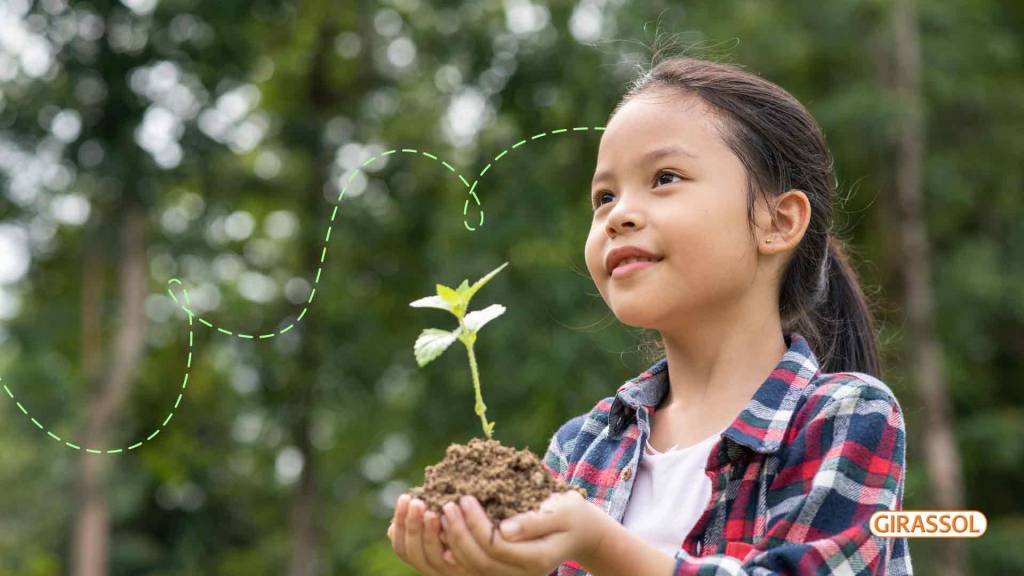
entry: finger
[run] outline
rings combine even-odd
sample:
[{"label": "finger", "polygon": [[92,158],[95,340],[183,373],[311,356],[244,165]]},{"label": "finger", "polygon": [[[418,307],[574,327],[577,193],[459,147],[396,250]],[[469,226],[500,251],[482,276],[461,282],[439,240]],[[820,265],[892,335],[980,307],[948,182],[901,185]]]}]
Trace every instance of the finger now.
[{"label": "finger", "polygon": [[395,524],[394,537],[392,544],[394,550],[399,557],[405,560],[405,534],[406,530],[405,523],[409,495],[403,494],[398,499],[393,520]]},{"label": "finger", "polygon": [[543,537],[556,532],[565,531],[564,518],[553,511],[542,512],[532,511],[503,520],[499,526],[500,533],[506,540],[514,542],[527,541]]},{"label": "finger", "polygon": [[500,561],[513,566],[526,566],[542,562],[550,555],[552,541],[547,536],[552,535],[553,531],[538,531],[532,538],[517,540],[514,544],[503,537],[498,527],[493,525],[480,503],[471,497],[465,501],[465,516],[475,539],[487,555]]},{"label": "finger", "polygon": [[509,571],[511,567],[504,563],[487,555],[476,540],[466,523],[458,506],[450,502],[444,506],[446,524],[445,529],[449,536],[449,543],[450,549],[457,563],[471,572],[475,571],[490,574]]},{"label": "finger", "polygon": [[432,576],[435,572],[426,559],[423,539],[424,535],[423,519],[426,508],[425,502],[415,497],[410,503],[406,523],[405,545],[408,562],[419,571],[426,572],[428,576]]},{"label": "finger", "polygon": [[564,530],[564,518],[559,514],[567,504],[561,493],[552,493],[539,505],[539,511],[533,510],[510,517],[501,522],[499,526],[500,533],[507,541],[525,541],[538,538],[560,530]]},{"label": "finger", "polygon": [[474,538],[481,546],[484,551],[488,552],[493,539],[493,530],[495,526],[475,497],[471,496],[463,496],[460,500],[460,507],[464,521]]},{"label": "finger", "polygon": [[440,539],[441,526],[439,517],[437,513],[433,511],[426,511],[424,518],[425,529],[424,536],[424,553],[427,561],[430,566],[442,572],[445,564],[444,555],[445,550]]},{"label": "finger", "polygon": [[467,526],[482,550],[489,556],[516,566],[521,563],[521,554],[515,554],[499,537],[498,530],[478,501],[473,496],[464,496],[460,501],[461,510]]}]

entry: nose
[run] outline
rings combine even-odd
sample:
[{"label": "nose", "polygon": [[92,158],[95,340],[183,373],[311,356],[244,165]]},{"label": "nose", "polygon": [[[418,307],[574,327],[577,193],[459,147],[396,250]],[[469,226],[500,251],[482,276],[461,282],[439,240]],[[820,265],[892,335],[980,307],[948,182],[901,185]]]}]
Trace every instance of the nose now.
[{"label": "nose", "polygon": [[637,229],[643,226],[644,222],[644,217],[641,211],[632,207],[630,204],[619,200],[609,213],[607,222],[606,231],[611,238],[627,229]]}]

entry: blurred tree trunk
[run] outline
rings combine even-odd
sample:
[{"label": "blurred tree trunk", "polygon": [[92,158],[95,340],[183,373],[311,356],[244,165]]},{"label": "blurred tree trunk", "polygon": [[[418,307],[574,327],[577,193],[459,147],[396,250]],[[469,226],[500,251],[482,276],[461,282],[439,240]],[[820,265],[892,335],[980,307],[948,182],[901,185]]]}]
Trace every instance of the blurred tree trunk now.
[{"label": "blurred tree trunk", "polygon": [[102,374],[101,306],[103,299],[101,258],[94,243],[88,246],[82,261],[82,356],[83,375],[91,385],[92,400],[80,455],[76,495],[78,508],[73,540],[72,573],[76,576],[102,576],[108,573],[109,514],[105,483],[111,456],[91,454],[84,451],[85,447],[103,448],[108,446],[113,428],[118,420],[135,379],[144,344],[146,321],[143,305],[147,287],[148,272],[145,248],[145,214],[138,204],[129,200],[124,206],[121,216],[119,273],[120,281],[120,320],[106,374]]},{"label": "blurred tree trunk", "polygon": [[[288,572],[289,576],[312,576],[316,573],[318,546],[317,513],[318,493],[316,479],[317,466],[315,448],[312,443],[312,411],[314,404],[320,366],[323,360],[319,343],[323,336],[318,314],[306,314],[302,333],[303,345],[299,354],[300,368],[296,372],[297,400],[292,433],[297,449],[302,455],[303,465],[290,509],[291,554]],[[319,28],[317,40],[312,53],[307,95],[314,118],[323,118],[330,110],[333,99],[327,77],[327,69],[335,32],[329,9]],[[324,192],[328,179],[330,160],[323,148],[316,125],[306,135],[306,143],[312,162],[312,175],[304,207],[305,219],[310,222],[324,222],[325,205]],[[319,227],[312,227],[303,234],[302,248],[304,269],[311,274],[321,265],[319,259],[323,230]]]},{"label": "blurred tree trunk", "polygon": [[[925,138],[921,88],[921,53],[914,0],[895,0],[893,16],[894,64],[891,86],[898,99],[900,110],[896,148],[896,199],[898,219],[895,229],[901,254],[899,269],[904,290],[903,299],[906,306],[910,356],[908,369],[925,409],[925,428],[920,438],[924,443],[927,473],[934,502],[939,509],[963,509],[963,493],[960,458],[956,448],[947,388],[943,370],[943,354],[937,335],[931,280],[931,255],[923,206],[922,178]],[[944,556],[940,563],[946,575],[961,576],[968,574],[965,540],[951,538],[940,547]]]}]

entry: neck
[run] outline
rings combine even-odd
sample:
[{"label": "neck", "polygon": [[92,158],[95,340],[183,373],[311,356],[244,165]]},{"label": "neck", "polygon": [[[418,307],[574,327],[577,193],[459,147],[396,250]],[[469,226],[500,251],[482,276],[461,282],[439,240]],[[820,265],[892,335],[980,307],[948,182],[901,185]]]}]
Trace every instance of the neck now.
[{"label": "neck", "polygon": [[750,399],[767,378],[787,351],[777,305],[759,303],[748,297],[744,302],[728,311],[703,316],[699,321],[672,331],[661,331],[666,351],[670,388],[660,408],[679,413],[698,414],[709,417],[735,415]]}]

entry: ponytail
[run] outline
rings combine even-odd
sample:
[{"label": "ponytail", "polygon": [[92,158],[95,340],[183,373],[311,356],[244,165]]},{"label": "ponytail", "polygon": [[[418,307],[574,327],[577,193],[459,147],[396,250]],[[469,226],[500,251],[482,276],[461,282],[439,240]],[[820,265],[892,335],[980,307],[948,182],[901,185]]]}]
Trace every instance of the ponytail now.
[{"label": "ponytail", "polygon": [[869,303],[861,288],[859,279],[838,239],[830,235],[826,239],[825,257],[817,273],[818,280],[814,295],[809,303],[793,302],[785,303],[781,306],[793,310],[789,318],[784,318],[784,330],[797,332],[804,336],[818,357],[823,372],[862,372],[881,379],[880,361],[877,348],[875,326]]}]

